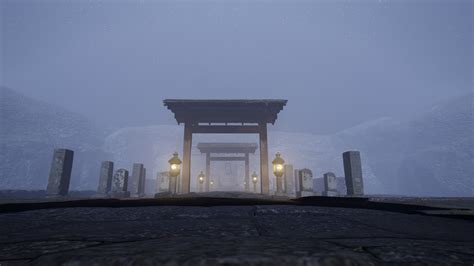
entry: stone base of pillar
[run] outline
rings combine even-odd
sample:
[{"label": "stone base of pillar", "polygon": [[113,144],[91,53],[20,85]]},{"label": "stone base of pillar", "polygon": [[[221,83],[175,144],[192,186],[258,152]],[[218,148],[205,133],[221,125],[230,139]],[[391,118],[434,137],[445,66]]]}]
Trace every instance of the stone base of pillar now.
[{"label": "stone base of pillar", "polygon": [[316,196],[316,194],[314,192],[310,191],[299,191],[296,196],[299,197],[303,197]]},{"label": "stone base of pillar", "polygon": [[117,192],[112,192],[110,193],[110,197],[115,198],[129,198],[130,196],[130,192],[128,191],[115,191]]},{"label": "stone base of pillar", "polygon": [[276,196],[287,197],[287,194],[284,192],[277,192],[279,191],[275,192],[274,196],[275,195]]},{"label": "stone base of pillar", "polygon": [[339,196],[339,193],[337,191],[333,191],[329,190],[330,191],[323,191],[323,196],[334,197]]}]

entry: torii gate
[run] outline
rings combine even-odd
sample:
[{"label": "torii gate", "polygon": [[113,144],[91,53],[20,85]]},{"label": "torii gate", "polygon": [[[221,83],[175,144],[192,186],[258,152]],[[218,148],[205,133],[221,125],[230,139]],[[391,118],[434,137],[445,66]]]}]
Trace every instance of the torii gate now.
[{"label": "torii gate", "polygon": [[191,156],[192,138],[192,133],[212,133],[217,134],[224,133],[239,134],[243,133],[252,134],[259,134],[260,154],[260,177],[262,194],[269,194],[268,144],[267,135],[267,123],[274,124],[277,118],[277,114],[281,111],[286,104],[288,100],[197,100],[167,99],[163,101],[165,106],[172,111],[178,124],[184,123],[183,163],[182,164],[181,179],[182,193],[190,193],[190,187]]},{"label": "torii gate", "polygon": [[[254,154],[257,148],[257,143],[199,143],[197,146],[201,153],[206,155],[206,184],[205,191],[209,191],[210,187],[210,179],[211,161],[245,161],[245,191],[248,192],[249,190],[249,179],[250,175],[249,158],[249,154]],[[213,154],[239,154],[239,156],[210,156]]]}]

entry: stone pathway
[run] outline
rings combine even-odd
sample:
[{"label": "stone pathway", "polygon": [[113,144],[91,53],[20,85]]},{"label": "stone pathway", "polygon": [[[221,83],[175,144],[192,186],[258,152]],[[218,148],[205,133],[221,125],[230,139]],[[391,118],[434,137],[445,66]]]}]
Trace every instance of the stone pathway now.
[{"label": "stone pathway", "polygon": [[158,206],[113,208],[99,207],[87,208],[83,207],[46,209],[0,214],[0,265],[58,265],[62,264],[73,265],[277,265],[347,265],[410,264],[433,265],[460,264],[474,265],[474,222],[470,220],[436,217],[419,214],[407,214],[386,211],[352,208],[281,205],[251,205],[247,206],[218,206],[210,207],[188,206]]}]

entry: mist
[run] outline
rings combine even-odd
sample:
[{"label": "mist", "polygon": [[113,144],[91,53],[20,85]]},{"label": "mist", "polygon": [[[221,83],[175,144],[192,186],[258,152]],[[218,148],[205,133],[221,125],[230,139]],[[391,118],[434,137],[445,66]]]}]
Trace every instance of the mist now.
[{"label": "mist", "polygon": [[282,113],[274,129],[315,133],[333,133],[366,121],[388,116],[412,116],[435,103],[472,91],[472,1],[238,1],[29,1],[1,0],[2,84],[35,98],[59,105],[96,121],[116,127],[176,123],[160,102],[166,98],[266,98],[289,99],[288,108]]},{"label": "mist", "polygon": [[[173,151],[182,151],[182,130],[162,102],[165,98],[200,99],[287,99],[288,103],[280,114],[274,126],[269,126],[270,153],[281,151],[295,167],[312,169],[316,178],[328,171],[343,175],[341,153],[350,149],[360,150],[369,192],[418,195],[474,195],[473,89],[473,2],[468,0],[442,1],[179,1],[109,1],[103,0],[77,1],[0,0],[0,64],[2,151],[0,188],[44,188],[52,150],[58,147],[73,148],[78,152],[71,187],[78,189],[96,189],[100,160],[114,160],[120,167],[129,168],[133,162],[144,162],[152,178],[166,167],[166,162]],[[206,141],[223,141],[222,136],[208,136]],[[192,170],[198,173],[203,167],[197,163]]]}]

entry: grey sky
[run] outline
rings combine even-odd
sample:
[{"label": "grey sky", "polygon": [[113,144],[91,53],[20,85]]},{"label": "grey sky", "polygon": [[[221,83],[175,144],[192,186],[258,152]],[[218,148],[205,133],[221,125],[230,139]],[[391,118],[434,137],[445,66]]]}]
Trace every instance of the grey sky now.
[{"label": "grey sky", "polygon": [[1,83],[32,97],[55,103],[99,121],[106,121],[115,126],[124,126],[174,123],[171,113],[162,106],[163,98],[282,98],[290,101],[277,122],[277,129],[325,133],[334,132],[365,121],[385,116],[411,116],[438,101],[468,92],[473,88],[473,65],[472,40],[473,0],[420,1],[177,1],[99,1],[95,0],[51,1],[1,0]]}]

